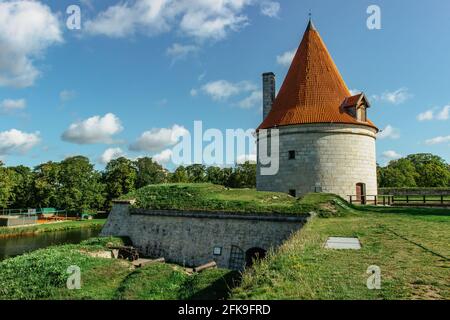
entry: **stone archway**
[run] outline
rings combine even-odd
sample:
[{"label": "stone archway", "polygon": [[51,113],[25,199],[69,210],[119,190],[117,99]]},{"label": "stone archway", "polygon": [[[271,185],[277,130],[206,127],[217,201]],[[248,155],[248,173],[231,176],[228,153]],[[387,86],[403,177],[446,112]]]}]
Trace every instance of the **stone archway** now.
[{"label": "stone archway", "polygon": [[246,251],[246,267],[251,267],[255,261],[257,261],[265,258],[266,256],[267,251],[264,249],[258,247],[254,247],[249,249]]}]

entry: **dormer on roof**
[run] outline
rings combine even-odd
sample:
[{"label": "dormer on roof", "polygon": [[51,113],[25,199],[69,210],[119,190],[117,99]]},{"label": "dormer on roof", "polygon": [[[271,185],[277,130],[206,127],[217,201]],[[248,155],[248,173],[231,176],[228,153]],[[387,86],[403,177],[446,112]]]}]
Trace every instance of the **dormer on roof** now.
[{"label": "dormer on roof", "polygon": [[364,93],[359,93],[359,94],[346,98],[343,103],[343,109],[355,119],[360,122],[368,122],[367,113],[367,109],[370,108],[370,104]]}]

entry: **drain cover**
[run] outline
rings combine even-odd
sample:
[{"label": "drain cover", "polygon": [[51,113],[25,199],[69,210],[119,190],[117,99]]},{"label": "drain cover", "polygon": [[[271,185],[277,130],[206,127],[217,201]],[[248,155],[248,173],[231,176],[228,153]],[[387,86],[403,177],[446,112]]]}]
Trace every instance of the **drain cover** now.
[{"label": "drain cover", "polygon": [[361,249],[361,245],[358,238],[333,237],[329,237],[326,242],[325,244],[325,248],[330,249],[348,249],[357,250]]}]

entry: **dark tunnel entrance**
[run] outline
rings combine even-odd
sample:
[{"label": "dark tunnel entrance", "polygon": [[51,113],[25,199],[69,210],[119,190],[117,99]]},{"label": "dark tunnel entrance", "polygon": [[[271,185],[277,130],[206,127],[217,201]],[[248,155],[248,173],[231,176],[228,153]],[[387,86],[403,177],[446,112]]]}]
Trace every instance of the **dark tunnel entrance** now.
[{"label": "dark tunnel entrance", "polygon": [[246,267],[251,267],[254,263],[254,262],[265,258],[266,256],[266,250],[263,250],[265,249],[254,247],[256,248],[252,248],[246,251]]}]

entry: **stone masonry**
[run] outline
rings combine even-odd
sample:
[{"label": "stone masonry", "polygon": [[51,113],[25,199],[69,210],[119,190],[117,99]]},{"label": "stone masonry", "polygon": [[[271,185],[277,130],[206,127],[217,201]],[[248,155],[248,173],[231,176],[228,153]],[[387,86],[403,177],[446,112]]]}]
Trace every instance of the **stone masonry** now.
[{"label": "stone masonry", "polygon": [[[279,246],[290,237],[292,233],[301,229],[308,219],[307,215],[300,217],[292,217],[257,215],[250,216],[241,214],[225,213],[192,212],[164,210],[150,210],[134,209],[124,203],[115,203],[102,232],[101,236],[126,236],[130,238],[134,246],[138,248],[142,255],[155,258],[164,257],[166,261],[193,267],[201,265],[214,260],[220,268],[242,269],[243,265],[238,267],[230,265],[230,258],[232,247],[238,248],[238,250],[243,256],[242,264],[245,264],[245,252],[252,248],[259,248],[266,251]],[[215,254],[214,250],[220,248],[220,254]]]},{"label": "stone masonry", "polygon": [[[259,174],[260,165],[258,162],[257,189],[263,191],[275,191],[287,193],[291,190],[295,190],[297,196],[311,192],[318,192],[333,193],[339,195],[345,199],[350,195],[356,195],[356,184],[364,183],[366,187],[366,195],[377,195],[376,158],[375,142],[376,138],[376,129],[363,125],[339,124],[306,124],[294,126],[279,127],[279,140],[280,144],[279,151],[279,172],[274,176],[264,176]],[[295,159],[289,159],[289,151],[295,151]],[[270,140],[268,150],[270,149]]]}]

